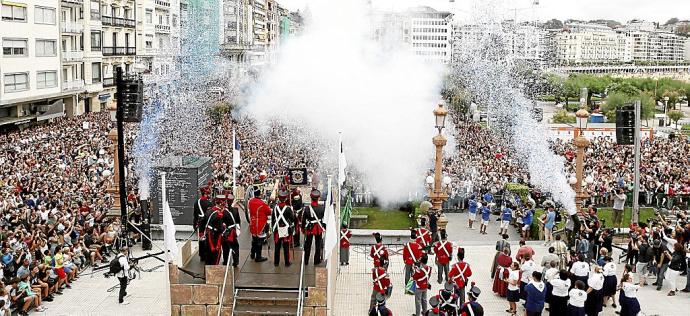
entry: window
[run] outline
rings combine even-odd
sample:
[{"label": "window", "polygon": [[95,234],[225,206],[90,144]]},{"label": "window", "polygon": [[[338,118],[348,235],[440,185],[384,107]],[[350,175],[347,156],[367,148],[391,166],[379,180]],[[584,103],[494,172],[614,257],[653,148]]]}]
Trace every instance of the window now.
[{"label": "window", "polygon": [[2,14],[2,20],[4,21],[27,22],[27,11],[26,7],[6,4],[3,4],[1,12]]},{"label": "window", "polygon": [[146,12],[145,17],[146,15],[146,23],[152,24],[153,19],[152,15],[153,15],[151,10],[147,9]]},{"label": "window", "polygon": [[36,6],[35,9],[34,14],[35,18],[35,23],[40,24],[55,24],[56,21],[55,10],[54,8],[42,7]]},{"label": "window", "polygon": [[92,83],[100,82],[101,80],[101,63],[93,63],[91,64],[92,68]]},{"label": "window", "polygon": [[16,73],[12,74],[6,74],[4,77],[4,88],[5,92],[15,92],[27,90],[29,89],[28,78],[28,73]]},{"label": "window", "polygon": [[36,40],[36,57],[56,56],[56,41],[54,40]]},{"label": "window", "polygon": [[57,87],[57,72],[55,71],[39,71],[37,74],[37,89]]},{"label": "window", "polygon": [[3,56],[27,56],[27,39],[3,39]]},{"label": "window", "polygon": [[101,32],[99,31],[92,31],[91,34],[91,50],[94,51],[100,51],[101,49]]}]

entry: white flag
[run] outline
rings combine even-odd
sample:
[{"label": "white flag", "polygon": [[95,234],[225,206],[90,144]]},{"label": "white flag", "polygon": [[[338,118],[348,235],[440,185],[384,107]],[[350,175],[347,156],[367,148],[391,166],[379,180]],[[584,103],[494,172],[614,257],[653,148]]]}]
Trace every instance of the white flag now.
[{"label": "white flag", "polygon": [[339,187],[342,187],[346,179],[345,169],[347,165],[346,159],[343,147],[342,138],[342,134],[340,137],[340,148],[338,164],[339,168],[338,177],[338,183]]},{"label": "white flag", "polygon": [[177,254],[177,248],[175,236],[176,234],[176,230],[170,209],[167,199],[166,173],[161,171],[161,190],[162,194],[161,198],[163,205],[163,218],[164,240],[164,244],[166,251],[166,261],[169,263],[173,261]]},{"label": "white flag", "polygon": [[338,230],[336,226],[336,222],[335,213],[332,201],[331,182],[329,177],[328,184],[327,195],[325,207],[324,221],[326,225],[325,239],[324,248],[324,258],[328,259],[331,253],[334,249],[338,243],[339,236],[338,235]]},{"label": "white flag", "polygon": [[233,130],[233,154],[232,159],[233,168],[236,168],[240,166],[240,152],[241,146],[239,141],[236,137],[236,134],[234,128]]}]

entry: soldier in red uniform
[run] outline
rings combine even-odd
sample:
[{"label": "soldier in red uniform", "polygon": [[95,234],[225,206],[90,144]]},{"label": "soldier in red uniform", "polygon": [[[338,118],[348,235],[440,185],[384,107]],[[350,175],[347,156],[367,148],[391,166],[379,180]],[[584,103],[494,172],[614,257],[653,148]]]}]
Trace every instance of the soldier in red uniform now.
[{"label": "soldier in red uniform", "polygon": [[250,232],[252,236],[252,242],[250,254],[250,258],[255,260],[257,262],[262,262],[267,260],[267,258],[262,256],[262,249],[263,243],[269,229],[268,220],[271,215],[271,208],[261,199],[262,193],[258,187],[254,187],[254,197],[248,200],[248,205],[250,216]]},{"label": "soldier in red uniform", "polygon": [[435,258],[438,271],[438,276],[437,281],[440,285],[444,280],[448,281],[449,265],[450,261],[452,257],[453,249],[452,242],[447,241],[447,236],[446,232],[443,228],[440,232],[441,240],[435,243],[433,249],[433,253],[435,254]]},{"label": "soldier in red uniform", "polygon": [[282,189],[278,191],[278,203],[273,208],[271,215],[272,231],[274,235],[274,241],[275,245],[274,252],[274,265],[278,267],[280,260],[280,250],[282,247],[284,255],[285,265],[287,268],[291,265],[289,249],[291,245],[295,219],[295,216],[291,206],[287,204],[289,195],[288,190]]},{"label": "soldier in red uniform", "polygon": [[458,262],[455,263],[450,270],[448,277],[455,286],[455,291],[459,298],[461,304],[464,303],[465,295],[465,288],[468,284],[470,278],[472,274],[472,271],[468,263],[464,262],[464,258],[465,252],[464,248],[458,248],[457,259],[458,257]]},{"label": "soldier in red uniform", "polygon": [[416,312],[415,315],[419,316],[427,310],[427,293],[430,288],[429,280],[431,276],[432,271],[431,267],[427,265],[428,261],[428,257],[425,253],[419,260],[419,264],[414,267],[414,272],[412,276],[416,286],[415,293],[414,292],[415,300],[415,308]]},{"label": "soldier in red uniform", "polygon": [[421,217],[419,226],[416,230],[417,237],[416,240],[419,245],[427,252],[429,251],[432,244],[432,236],[429,230],[426,229],[426,218],[422,218]]},{"label": "soldier in red uniform", "polygon": [[410,229],[410,240],[403,248],[403,258],[405,265],[405,280],[404,284],[408,283],[413,271],[413,266],[417,264],[424,253],[421,246],[416,242],[417,236],[415,229]]},{"label": "soldier in red uniform", "polygon": [[224,228],[227,227],[230,221],[230,217],[225,205],[226,201],[225,202],[226,196],[220,195],[215,197],[215,205],[210,209],[211,213],[207,217],[208,219],[206,225],[206,239],[208,246],[206,254],[206,265],[215,265],[219,264],[221,260],[224,235],[223,237]]},{"label": "soldier in red uniform", "polygon": [[320,191],[316,189],[313,189],[310,194],[311,203],[305,208],[304,213],[302,218],[305,235],[304,249],[305,255],[305,264],[309,264],[309,259],[311,252],[312,240],[315,244],[314,257],[314,265],[320,264],[322,260],[323,234],[325,230],[324,228],[323,219],[325,211],[325,206],[319,202],[321,195]]},{"label": "soldier in red uniform", "polygon": [[[372,268],[372,277],[373,291],[372,291],[369,309],[371,310],[376,305],[376,299],[377,295],[381,295],[385,298],[389,298],[392,292],[391,282],[386,270],[386,269],[381,266]],[[387,258],[382,260],[387,261]]]},{"label": "soldier in red uniform", "polygon": [[340,234],[340,265],[349,265],[349,259],[350,239],[352,236],[352,232],[348,228],[347,223],[343,223]]},{"label": "soldier in red uniform", "polygon": [[295,213],[296,220],[295,224],[294,235],[294,247],[301,247],[302,218],[303,214],[303,202],[300,189],[296,187],[290,192],[291,200],[291,204],[293,209]]},{"label": "soldier in red uniform", "polygon": [[193,226],[198,235],[199,255],[201,261],[205,261],[205,254],[208,247],[205,240],[206,222],[207,222],[206,215],[209,211],[209,209],[213,206],[208,196],[210,190],[208,186],[204,186],[200,188],[201,197],[195,202],[194,207]]},{"label": "soldier in red uniform", "polygon": [[224,259],[223,264],[227,265],[230,254],[230,250],[232,250],[232,257],[233,267],[238,267],[239,261],[239,242],[238,238],[241,231],[241,220],[238,209],[234,205],[234,196],[230,193],[225,200],[227,201],[225,210],[227,219],[225,223],[223,234],[223,255]]},{"label": "soldier in red uniform", "polygon": [[389,254],[387,248],[383,244],[381,235],[377,232],[373,234],[376,244],[370,247],[370,256],[373,260],[374,264],[374,267],[382,267],[387,270],[388,266],[388,262]]}]

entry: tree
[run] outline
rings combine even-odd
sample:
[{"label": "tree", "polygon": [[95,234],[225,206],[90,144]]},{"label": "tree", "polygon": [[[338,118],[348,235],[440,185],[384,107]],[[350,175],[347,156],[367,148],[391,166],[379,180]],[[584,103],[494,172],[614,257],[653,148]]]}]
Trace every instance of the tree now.
[{"label": "tree", "polygon": [[648,119],[653,117],[655,102],[653,97],[648,93],[639,93],[635,95],[629,95],[619,92],[612,92],[607,96],[604,103],[601,108],[602,111],[609,121],[615,120],[615,110],[625,105],[633,103],[637,100],[641,100],[641,112],[640,119],[648,120]]},{"label": "tree", "polygon": [[563,28],[563,24],[560,20],[556,19],[552,19],[544,23],[544,28],[547,29],[561,29]]},{"label": "tree", "polygon": [[641,91],[637,88],[631,83],[627,81],[623,81],[621,82],[611,84],[608,88],[608,93],[621,93],[630,96],[638,95]]},{"label": "tree", "polygon": [[572,124],[576,122],[576,117],[568,112],[567,110],[558,110],[560,111],[556,112],[552,118],[552,123],[557,124]]},{"label": "tree", "polygon": [[683,118],[685,116],[683,112],[679,110],[672,110],[667,113],[668,118],[672,121],[675,122],[676,128],[678,128],[678,121]]},{"label": "tree", "polygon": [[224,100],[222,100],[217,102],[212,106],[208,109],[208,114],[211,119],[217,124],[219,124],[223,118],[231,112],[233,108],[232,104]]}]

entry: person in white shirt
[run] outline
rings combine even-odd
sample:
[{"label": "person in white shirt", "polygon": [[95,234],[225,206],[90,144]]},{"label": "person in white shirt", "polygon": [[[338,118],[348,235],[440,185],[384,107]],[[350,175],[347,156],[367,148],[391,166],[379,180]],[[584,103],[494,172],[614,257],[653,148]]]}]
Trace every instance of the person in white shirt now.
[{"label": "person in white shirt", "polygon": [[124,246],[121,250],[121,252],[117,257],[119,263],[121,267],[121,269],[116,275],[119,280],[120,288],[118,299],[119,303],[123,305],[129,304],[129,302],[124,302],[124,297],[128,295],[126,291],[129,279],[128,280],[130,266],[128,260],[128,247]]},{"label": "person in white shirt", "polygon": [[623,316],[636,316],[641,311],[639,302],[636,296],[640,286],[632,283],[632,277],[630,273],[626,273],[622,276],[621,280],[619,301],[621,306],[620,315]]},{"label": "person in white shirt", "polygon": [[523,261],[522,265],[520,269],[522,273],[520,285],[520,294],[522,299],[526,299],[526,293],[524,288],[530,281],[530,277],[537,267],[535,262],[531,258],[531,253],[526,253],[523,257]]},{"label": "person in white shirt", "polygon": [[578,261],[573,263],[569,271],[573,274],[573,283],[579,280],[583,282],[587,287],[588,275],[589,277],[590,268],[589,263],[587,263],[584,255],[580,254],[578,257]]},{"label": "person in white shirt", "polygon": [[569,273],[565,270],[560,270],[557,275],[557,277],[549,281],[549,284],[551,288],[551,294],[549,298],[549,307],[550,315],[567,315],[568,294],[571,284],[569,277]]},{"label": "person in white shirt", "polygon": [[507,299],[509,303],[509,309],[505,311],[514,315],[517,311],[516,307],[516,303],[520,301],[520,266],[518,262],[513,262],[510,267],[508,278],[504,281],[508,283],[507,291]]},{"label": "person in white shirt", "polygon": [[598,315],[602,310],[602,304],[603,300],[602,295],[602,291],[604,283],[604,278],[601,267],[595,266],[594,270],[589,276],[587,284],[589,288],[587,290],[588,295],[585,304],[585,308],[587,316]]},{"label": "person in white shirt", "polygon": [[602,290],[603,302],[603,307],[607,307],[607,303],[610,298],[613,300],[612,305],[615,309],[617,306],[615,302],[615,296],[617,289],[618,284],[616,274],[616,265],[611,257],[607,255],[604,259],[605,264],[603,268],[604,281],[604,285]]},{"label": "person in white shirt", "polygon": [[574,288],[569,291],[568,308],[568,315],[573,316],[585,316],[585,307],[586,301],[588,296],[586,291],[584,291],[585,283],[579,280],[575,282]]}]

